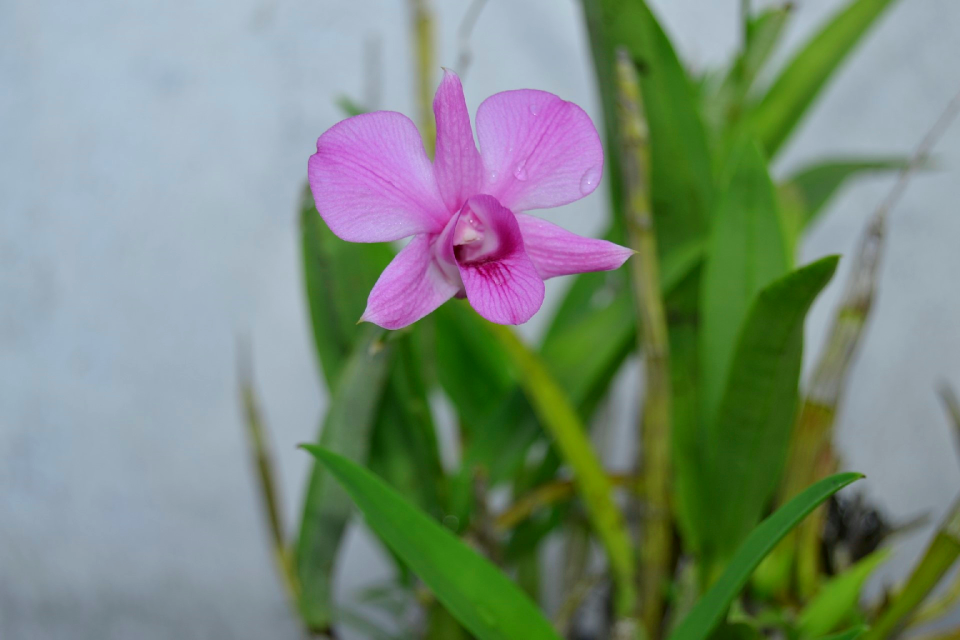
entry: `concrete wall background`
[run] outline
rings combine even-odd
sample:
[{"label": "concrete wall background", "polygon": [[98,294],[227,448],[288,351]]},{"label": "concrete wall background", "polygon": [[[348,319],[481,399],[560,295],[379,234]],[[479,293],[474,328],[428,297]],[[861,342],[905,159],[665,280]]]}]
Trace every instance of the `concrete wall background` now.
[{"label": "concrete wall background", "polygon": [[[363,95],[362,41],[371,35],[383,39],[383,107],[413,112],[405,7],[399,0],[256,0],[128,3],[8,0],[0,4],[0,635],[12,639],[297,638],[270,563],[245,453],[235,390],[235,338],[244,335],[253,342],[257,380],[279,457],[292,521],[308,461],[293,445],[311,438],[326,401],[313,360],[301,291],[294,207],[315,138],[341,116],[331,100],[338,94]],[[957,492],[960,476],[946,420],[933,391],[940,378],[960,387],[960,266],[957,168],[960,164],[960,126],[938,145],[941,170],[917,177],[893,217],[880,297],[842,413],[839,438],[849,465],[871,476],[864,488],[897,517],[942,513]],[[780,173],[825,153],[908,153],[960,86],[960,5],[951,0],[898,3],[842,72],[777,167]],[[471,111],[492,92],[527,86],[553,91],[599,115],[577,5],[572,0],[490,0],[473,33],[473,63],[464,83]],[[698,69],[725,60],[736,45],[735,0],[653,2],[684,55]],[[852,250],[862,223],[888,190],[891,180],[875,179],[845,191],[805,243],[803,259]],[[343,599],[384,571],[367,536],[354,530],[338,576]],[[591,198],[547,215],[581,234],[603,228],[603,189]],[[467,0],[448,0],[438,4],[441,65],[457,63],[456,31]],[[786,46],[796,46],[842,1],[804,0],[798,7]],[[840,290],[835,285],[819,300],[809,323],[808,361],[816,353]],[[897,575],[921,552],[930,527],[904,539],[886,574]],[[627,384],[622,383],[612,413],[626,421],[634,409]],[[548,305],[558,301],[564,282],[548,288]]]}]

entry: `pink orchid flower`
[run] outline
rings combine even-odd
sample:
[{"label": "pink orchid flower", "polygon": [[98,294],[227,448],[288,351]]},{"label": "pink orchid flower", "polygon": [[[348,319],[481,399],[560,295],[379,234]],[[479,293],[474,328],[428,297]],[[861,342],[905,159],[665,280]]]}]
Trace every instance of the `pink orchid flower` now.
[{"label": "pink orchid flower", "polygon": [[332,127],[317,140],[317,153],[309,159],[308,174],[317,209],[334,234],[351,242],[384,242],[414,236],[382,273],[369,296],[362,319],[388,329],[402,328],[424,317],[453,296],[465,297],[481,316],[498,324],[519,324],[527,321],[542,307],[545,280],[556,276],[619,268],[633,251],[606,241],[584,238],[523,212],[561,206],[593,193],[602,177],[603,154],[599,136],[588,115],[576,105],[544,91],[520,90],[496,93],[481,104],[475,117],[481,152],[476,148],[460,79],[447,70],[433,100],[437,131],[435,160],[431,165],[414,122],[400,113],[384,111],[353,116]]}]

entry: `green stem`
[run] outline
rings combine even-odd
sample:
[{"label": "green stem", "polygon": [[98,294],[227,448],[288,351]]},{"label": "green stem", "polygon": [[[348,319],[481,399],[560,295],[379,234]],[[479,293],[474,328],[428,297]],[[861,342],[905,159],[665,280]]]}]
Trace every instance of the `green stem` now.
[{"label": "green stem", "polygon": [[434,60],[434,20],[429,5],[429,0],[409,0],[412,32],[416,57],[415,68],[415,90],[417,101],[417,110],[419,126],[425,149],[430,157],[434,155],[436,132],[432,108]]},{"label": "green stem", "polygon": [[637,252],[630,264],[636,313],[639,321],[638,346],[644,357],[646,393],[638,427],[642,458],[638,464],[645,516],[641,526],[640,563],[640,611],[648,636],[658,637],[662,617],[664,589],[669,579],[672,550],[670,499],[670,453],[669,446],[672,411],[669,348],[666,318],[660,287],[659,263],[648,186],[648,142],[641,95],[636,71],[628,53],[622,49],[617,52],[617,79],[622,183],[624,187],[624,208],[629,246]]},{"label": "green stem", "polygon": [[531,403],[541,423],[553,440],[560,454],[571,469],[592,526],[606,552],[616,588],[615,609],[618,618],[632,620],[635,616],[636,592],[634,582],[633,550],[624,519],[613,498],[613,486],[605,472],[590,442],[580,418],[562,390],[547,370],[538,356],[522,343],[511,329],[502,325],[488,324],[489,330],[499,341],[518,374],[518,381]]}]

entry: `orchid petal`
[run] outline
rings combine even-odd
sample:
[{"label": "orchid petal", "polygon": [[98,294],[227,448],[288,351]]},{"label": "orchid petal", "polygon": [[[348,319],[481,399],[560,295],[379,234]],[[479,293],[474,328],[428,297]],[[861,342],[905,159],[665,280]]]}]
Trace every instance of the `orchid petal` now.
[{"label": "orchid petal", "polygon": [[495,196],[504,206],[515,212],[554,207],[572,202],[592,193],[597,187],[602,174],[603,156],[600,138],[589,116],[578,106],[547,92],[532,90],[516,90],[495,94],[483,102],[478,109],[476,120],[485,180],[482,192]]},{"label": "orchid petal", "polygon": [[526,252],[533,262],[541,278],[545,280],[554,277],[588,272],[618,269],[635,251],[608,241],[582,237],[544,220],[530,215],[518,214],[516,218],[523,237]]},{"label": "orchid petal", "polygon": [[410,119],[398,113],[384,111],[355,116],[333,126],[317,140],[317,153],[309,158],[308,175],[318,211],[334,234],[347,241],[360,242],[377,242],[390,241],[417,234],[439,232],[449,218],[437,185],[432,166],[425,152],[416,127]]},{"label": "orchid petal", "polygon": [[388,329],[399,329],[416,321],[430,313],[459,291],[459,283],[453,284],[445,277],[433,257],[432,242],[436,236],[418,235],[409,242],[385,269],[374,286],[368,298],[367,306],[361,319]]},{"label": "orchid petal", "polygon": [[445,69],[443,78],[435,96],[433,104],[437,127],[436,150],[434,168],[439,188],[448,211],[455,212],[461,208],[465,199],[479,192],[482,176],[482,164],[474,140],[461,82],[455,73]]},{"label": "orchid petal", "polygon": [[495,233],[497,244],[493,252],[476,261],[457,261],[467,298],[476,311],[486,319],[499,324],[521,324],[530,319],[539,309],[543,303],[545,288],[530,257],[526,254],[522,237],[515,215],[490,196],[480,195],[469,199],[460,215],[469,207],[485,225],[487,233]]}]

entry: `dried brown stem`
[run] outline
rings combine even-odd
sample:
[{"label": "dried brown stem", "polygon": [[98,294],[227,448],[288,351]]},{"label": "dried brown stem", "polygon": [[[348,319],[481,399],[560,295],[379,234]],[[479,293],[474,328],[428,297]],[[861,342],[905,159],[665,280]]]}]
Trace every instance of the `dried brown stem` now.
[{"label": "dried brown stem", "polygon": [[277,567],[289,596],[295,605],[299,597],[299,586],[284,528],[281,510],[281,504],[272,453],[269,444],[269,440],[253,386],[249,350],[244,344],[240,344],[238,350],[238,376],[248,444],[252,463],[255,470],[264,514],[270,532],[271,542]]}]

